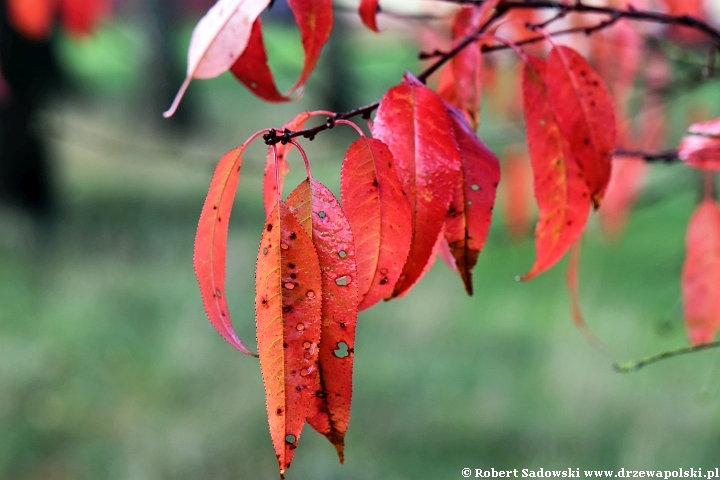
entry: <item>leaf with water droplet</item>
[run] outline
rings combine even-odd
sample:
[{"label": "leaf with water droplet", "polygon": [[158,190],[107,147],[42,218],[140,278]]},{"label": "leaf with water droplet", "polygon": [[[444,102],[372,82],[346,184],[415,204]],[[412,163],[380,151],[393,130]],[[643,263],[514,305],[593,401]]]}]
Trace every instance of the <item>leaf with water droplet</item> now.
[{"label": "leaf with water droplet", "polygon": [[172,116],[176,110],[188,86],[193,78],[204,79],[213,78],[229,70],[232,65],[236,62],[248,45],[253,24],[260,14],[269,5],[270,0],[218,0],[198,23],[193,31],[188,50],[188,61],[186,78],[176,96],[169,110],[165,112],[164,117]]},{"label": "leaf with water droplet", "polygon": [[450,106],[448,110],[462,161],[462,166],[453,197],[445,220],[444,233],[455,261],[455,265],[463,280],[467,293],[471,296],[473,291],[471,272],[483,247],[488,234],[493,212],[497,187],[500,180],[500,171],[498,159],[480,140],[459,109]]},{"label": "leaf with water droplet", "polygon": [[434,259],[434,249],[444,223],[446,214],[454,192],[462,160],[453,133],[453,128],[443,101],[438,95],[407,73],[402,84],[391,88],[381,100],[373,126],[373,135],[387,144],[393,156],[398,175],[410,206],[413,229],[410,252],[400,278],[393,290],[392,297],[402,296],[420,279],[427,269],[428,264]]},{"label": "leaf with water droplet", "polygon": [[[322,272],[322,329],[318,360],[319,372],[318,381],[315,387],[315,400],[308,415],[308,421],[314,429],[326,436],[336,448],[341,462],[344,457],[344,437],[349,423],[352,391],[353,354],[341,358],[333,354],[333,346],[342,343],[347,345],[351,354],[354,343],[358,306],[358,288],[354,241],[350,225],[338,201],[326,187],[314,179],[308,179],[303,182],[288,196],[287,203],[305,229],[312,237],[313,244],[317,252]],[[342,257],[338,255],[338,250],[346,253]]]},{"label": "leaf with water droplet", "polygon": [[341,166],[341,196],[343,207],[352,228],[355,238],[360,304],[360,310],[368,308],[382,299],[391,295],[406,261],[412,236],[412,222],[409,203],[402,191],[402,186],[393,165],[394,159],[388,147],[380,140],[365,137],[357,139],[349,148]]},{"label": "leaf with water droplet", "polygon": [[252,355],[237,336],[233,328],[226,300],[225,289],[227,237],[229,221],[235,195],[239,181],[244,144],[223,156],[218,163],[201,213],[196,235],[193,261],[204,307],[211,323],[230,344],[244,353]]},{"label": "leaf with water droplet", "polygon": [[[255,303],[259,357],[266,396],[266,403],[271,436],[281,472],[289,467],[314,396],[317,368],[317,350],[306,357],[305,342],[316,345],[320,342],[321,324],[322,281],[319,261],[311,239],[287,206],[282,202],[276,205],[266,221],[267,225],[273,224],[273,229],[264,228],[258,256],[256,275],[256,298]],[[283,242],[290,247],[284,250],[278,246]],[[319,294],[311,297],[306,294],[310,290]],[[286,440],[288,435],[295,437],[293,443]],[[266,255],[261,253],[265,248],[270,252]],[[308,375],[299,374],[304,368]]]},{"label": "leaf with water droplet", "polygon": [[686,232],[686,254],[681,279],[685,324],[690,343],[696,345],[711,342],[720,328],[720,258],[720,206],[711,198],[706,198],[696,209],[691,218]]},{"label": "leaf with water droplet", "polygon": [[547,69],[546,62],[536,57],[530,56],[529,61],[524,67],[523,84],[523,106],[525,115],[528,146],[533,170],[534,190],[539,209],[539,217],[535,232],[536,260],[529,272],[523,276],[521,280],[528,280],[548,269],[557,263],[583,232],[588,217],[592,202],[578,162],[561,131],[551,106],[544,80]]},{"label": "leaf with water droplet", "polygon": [[332,0],[288,0],[289,5],[292,10],[300,30],[305,58],[302,70],[298,79],[286,94],[280,93],[275,83],[272,72],[269,67],[267,55],[262,34],[261,22],[258,18],[253,27],[251,37],[246,50],[230,69],[234,76],[259,97],[269,102],[281,102],[293,99],[292,94],[296,92],[301,92],[308,78],[314,69],[323,47],[329,38],[333,24],[333,15]]}]

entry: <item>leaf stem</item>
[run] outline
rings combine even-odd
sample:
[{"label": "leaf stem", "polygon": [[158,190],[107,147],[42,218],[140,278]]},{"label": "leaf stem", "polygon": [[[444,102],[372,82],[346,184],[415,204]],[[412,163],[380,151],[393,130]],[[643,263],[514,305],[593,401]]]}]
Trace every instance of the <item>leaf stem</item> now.
[{"label": "leaf stem", "polygon": [[707,343],[663,352],[640,360],[629,361],[621,364],[617,363],[613,364],[613,368],[620,373],[625,373],[634,372],[648,365],[667,359],[696,352],[720,347],[720,341]]}]

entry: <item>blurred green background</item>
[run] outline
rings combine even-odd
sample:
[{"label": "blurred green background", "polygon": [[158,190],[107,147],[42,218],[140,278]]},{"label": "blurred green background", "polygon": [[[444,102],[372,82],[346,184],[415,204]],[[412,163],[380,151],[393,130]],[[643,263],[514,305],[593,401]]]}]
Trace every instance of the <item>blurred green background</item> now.
[{"label": "blurred green background", "polygon": [[[193,232],[217,158],[261,128],[280,125],[304,109],[327,108],[323,94],[332,66],[321,64],[300,103],[270,106],[252,97],[229,76],[192,83],[190,96],[196,107],[191,129],[178,132],[164,129],[157,111],[148,111],[144,56],[149,41],[136,19],[119,16],[108,22],[92,39],[59,41],[60,58],[79,90],[48,105],[38,120],[50,148],[62,196],[55,225],[35,224],[11,209],[0,210],[0,479],[277,479],[277,465],[269,437],[258,361],[236,352],[215,332],[205,317],[192,268]],[[511,241],[498,214],[475,273],[476,295],[468,299],[459,279],[440,262],[407,297],[380,305],[360,314],[357,332],[352,420],[346,441],[346,465],[339,465],[332,445],[306,427],[287,479],[458,479],[462,468],[707,469],[720,465],[720,351],[690,355],[626,375],[615,373],[611,364],[687,344],[681,318],[679,279],[684,252],[684,230],[697,198],[695,176],[681,166],[657,165],[624,236],[614,244],[604,240],[594,219],[583,243],[580,290],[588,326],[607,347],[602,353],[591,347],[572,324],[564,280],[565,262],[527,284],[513,279],[528,270],[534,258],[533,240]],[[228,244],[228,301],[239,336],[254,346],[254,264],[263,221],[260,187],[265,152],[256,144],[246,156]],[[351,107],[373,102],[407,70],[420,71],[411,35],[390,31],[380,36],[354,28],[345,40]],[[340,127],[306,144],[315,175],[337,191],[339,163],[355,132]],[[300,68],[296,33],[275,25],[269,46],[284,86]],[[674,99],[671,107],[672,129],[667,145],[673,147],[684,129],[682,113],[689,105],[704,105],[718,115],[717,81]],[[523,134],[519,127],[502,124],[486,111],[480,135],[496,153]],[[188,23],[176,46],[182,61],[192,25]],[[301,179],[297,156],[288,186]]]}]

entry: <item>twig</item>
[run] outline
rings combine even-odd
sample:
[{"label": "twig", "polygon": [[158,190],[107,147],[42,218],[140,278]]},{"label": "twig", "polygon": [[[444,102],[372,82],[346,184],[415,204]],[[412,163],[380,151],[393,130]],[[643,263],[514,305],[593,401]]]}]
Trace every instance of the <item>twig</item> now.
[{"label": "twig", "polygon": [[613,156],[618,157],[637,157],[642,159],[647,162],[659,162],[670,163],[679,161],[678,152],[675,150],[671,150],[656,152],[636,151],[619,148],[613,152]]},{"label": "twig", "polygon": [[664,352],[639,360],[626,362],[621,364],[615,363],[612,367],[617,371],[623,373],[635,372],[644,367],[662,360],[700,351],[720,347],[720,341],[692,346]]}]

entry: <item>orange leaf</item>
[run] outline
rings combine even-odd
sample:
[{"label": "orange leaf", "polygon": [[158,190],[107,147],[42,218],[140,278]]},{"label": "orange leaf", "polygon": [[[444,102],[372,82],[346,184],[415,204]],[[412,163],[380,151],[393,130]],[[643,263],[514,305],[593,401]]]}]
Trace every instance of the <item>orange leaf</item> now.
[{"label": "orange leaf", "polygon": [[691,344],[696,345],[711,342],[720,328],[720,258],[720,207],[712,198],[707,198],[697,208],[690,219],[686,236],[686,255],[682,273],[682,292],[686,329]]},{"label": "orange leaf", "polygon": [[381,99],[373,127],[373,135],[387,144],[394,158],[399,178],[410,204],[413,228],[411,247],[407,262],[393,292],[393,298],[405,294],[423,275],[434,256],[435,246],[440,235],[448,208],[454,192],[461,163],[458,147],[452,134],[453,128],[441,97],[407,74],[402,84],[391,88]]},{"label": "orange leaf", "polygon": [[[348,222],[338,201],[326,187],[314,179],[304,180],[288,197],[287,204],[311,237],[319,259],[322,278],[322,327],[318,361],[319,373],[307,419],[315,430],[327,437],[337,450],[341,464],[344,459],[344,438],[350,419],[355,330],[358,310],[358,285],[353,236]],[[307,345],[305,355],[310,354],[311,345]]]},{"label": "orange leaf", "polygon": [[548,57],[545,79],[547,90],[557,122],[562,134],[566,138],[571,152],[576,157],[595,207],[599,207],[611,175],[611,160],[610,153],[615,147],[615,121],[612,100],[603,81],[580,54],[568,47],[558,45],[553,48]]},{"label": "orange leaf", "polygon": [[267,218],[260,245],[256,273],[256,298],[255,302],[259,356],[266,397],[266,404],[271,437],[277,457],[281,475],[289,467],[311,404],[315,396],[318,348],[321,332],[321,304],[323,294],[319,261],[311,239],[285,203],[279,202]]},{"label": "orange leaf", "polygon": [[211,323],[230,344],[244,353],[252,355],[237,336],[233,328],[226,300],[225,278],[227,238],[230,215],[239,180],[243,151],[246,145],[244,144],[221,157],[217,166],[201,214],[195,239],[194,256],[194,266],[200,289],[204,307]]},{"label": "orange leaf", "polygon": [[360,310],[368,308],[382,299],[391,296],[406,262],[412,236],[412,223],[410,207],[393,164],[393,157],[387,146],[380,140],[364,137],[355,141],[348,150],[341,168],[341,196],[346,214],[355,236],[360,304]]},{"label": "orange leaf", "polygon": [[495,200],[497,187],[500,180],[500,170],[497,157],[477,137],[474,131],[458,109],[450,108],[449,112],[462,163],[453,198],[450,204],[444,226],[445,237],[455,260],[455,265],[463,280],[467,293],[472,296],[473,290],[471,272],[483,247],[489,231]]},{"label": "orange leaf", "polygon": [[305,56],[303,68],[298,79],[286,94],[282,94],[278,90],[267,62],[267,56],[262,35],[261,24],[259,20],[253,25],[252,34],[246,50],[237,60],[230,70],[234,76],[255,94],[266,101],[275,102],[290,101],[293,93],[302,89],[305,83],[315,67],[323,47],[330,35],[334,20],[331,0],[288,0],[299,27]]},{"label": "orange leaf", "polygon": [[576,158],[571,152],[552,109],[543,80],[550,65],[536,57],[531,57],[525,66],[523,80],[523,105],[526,119],[527,141],[533,169],[535,195],[539,209],[539,217],[535,232],[536,258],[534,265],[521,280],[528,280],[554,265],[580,236],[586,223],[590,208],[590,198]]}]

